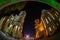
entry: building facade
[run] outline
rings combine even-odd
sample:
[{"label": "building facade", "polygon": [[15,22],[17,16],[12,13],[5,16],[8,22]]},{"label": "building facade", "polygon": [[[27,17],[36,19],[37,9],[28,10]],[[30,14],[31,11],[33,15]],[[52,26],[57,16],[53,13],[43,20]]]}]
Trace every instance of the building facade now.
[{"label": "building facade", "polygon": [[17,16],[17,14],[15,15],[11,14],[10,16],[6,16],[1,18],[0,21],[1,25],[0,23],[0,30],[4,32],[7,36],[10,36],[16,38],[22,38],[23,33],[22,35],[24,21],[26,14],[26,12],[25,11],[21,11]]},{"label": "building facade", "polygon": [[[51,10],[42,10],[42,15],[41,15],[41,22],[40,22],[36,24],[36,22],[39,22],[36,20],[35,24],[36,24],[35,26],[35,29],[36,29],[36,38],[45,38],[49,36],[51,36],[55,34],[60,27],[59,26],[60,25],[60,12],[58,12],[57,10],[54,9],[51,9]],[[44,29],[41,31],[41,29]],[[39,26],[38,25],[39,24]],[[39,20],[39,19],[38,20]],[[37,25],[37,26],[36,25]]]}]

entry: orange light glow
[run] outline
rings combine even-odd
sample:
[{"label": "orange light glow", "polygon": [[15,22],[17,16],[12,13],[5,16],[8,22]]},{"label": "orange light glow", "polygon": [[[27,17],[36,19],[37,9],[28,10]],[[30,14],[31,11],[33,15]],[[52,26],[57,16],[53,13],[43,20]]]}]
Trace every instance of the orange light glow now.
[{"label": "orange light glow", "polygon": [[39,31],[44,31],[44,27],[42,21],[41,22],[39,26],[41,27],[39,27]]},{"label": "orange light glow", "polygon": [[43,31],[44,32],[44,36],[48,36],[48,33],[46,27],[45,29],[42,21],[39,23],[39,19],[38,21],[36,20],[35,19],[35,24],[36,34],[36,38],[39,38],[41,36],[38,34],[41,34],[39,33]]}]

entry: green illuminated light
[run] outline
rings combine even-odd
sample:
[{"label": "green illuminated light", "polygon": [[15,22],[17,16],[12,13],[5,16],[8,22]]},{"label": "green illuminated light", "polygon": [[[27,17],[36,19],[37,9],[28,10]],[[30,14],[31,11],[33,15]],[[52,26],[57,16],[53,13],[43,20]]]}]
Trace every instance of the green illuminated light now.
[{"label": "green illuminated light", "polygon": [[[42,2],[41,1],[48,4],[54,8],[57,8],[55,9],[60,10],[60,4],[53,0],[37,0],[38,2]],[[19,2],[19,0],[0,0],[0,7],[8,3],[17,2]],[[21,2],[21,1],[20,0],[20,2]]]}]

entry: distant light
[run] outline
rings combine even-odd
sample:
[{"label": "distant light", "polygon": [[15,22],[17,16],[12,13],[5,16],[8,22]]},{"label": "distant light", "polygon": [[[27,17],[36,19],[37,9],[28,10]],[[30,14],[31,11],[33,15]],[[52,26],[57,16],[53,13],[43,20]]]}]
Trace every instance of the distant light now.
[{"label": "distant light", "polygon": [[31,35],[26,35],[26,38],[29,38],[30,36]]}]

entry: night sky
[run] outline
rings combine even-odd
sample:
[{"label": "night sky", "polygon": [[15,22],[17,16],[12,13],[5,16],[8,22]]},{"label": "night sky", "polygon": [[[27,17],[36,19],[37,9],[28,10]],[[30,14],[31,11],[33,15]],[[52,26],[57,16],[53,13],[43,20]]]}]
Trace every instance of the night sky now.
[{"label": "night sky", "polygon": [[23,31],[23,34],[28,34],[32,35],[35,34],[34,23],[35,18],[36,19],[40,19],[41,13],[41,12],[43,9],[47,9],[48,10],[52,8],[44,3],[36,2],[28,2],[24,8],[23,10],[25,10],[27,14],[25,20]]}]

